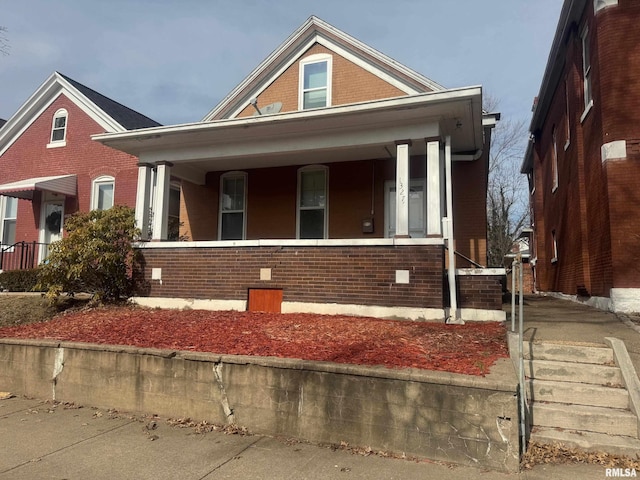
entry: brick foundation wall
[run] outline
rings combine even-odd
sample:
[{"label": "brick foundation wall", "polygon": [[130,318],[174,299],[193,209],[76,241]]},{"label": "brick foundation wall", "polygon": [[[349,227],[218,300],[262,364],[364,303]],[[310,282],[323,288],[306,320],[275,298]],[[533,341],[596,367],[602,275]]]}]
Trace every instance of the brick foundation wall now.
[{"label": "brick foundation wall", "polygon": [[[247,300],[248,288],[283,288],[283,301],[371,305],[395,307],[443,308],[443,247],[439,245],[422,246],[382,246],[296,247],[289,246],[261,247],[215,247],[143,248],[139,250],[144,260],[142,284],[138,293],[143,296],[158,297],[230,300]],[[410,284],[396,284],[396,270],[410,270]],[[151,279],[151,268],[162,268],[162,283]],[[260,268],[271,268],[271,281],[260,281]]]},{"label": "brick foundation wall", "polygon": [[505,275],[457,275],[458,302],[460,308],[469,308],[485,310],[502,310],[502,282]]}]

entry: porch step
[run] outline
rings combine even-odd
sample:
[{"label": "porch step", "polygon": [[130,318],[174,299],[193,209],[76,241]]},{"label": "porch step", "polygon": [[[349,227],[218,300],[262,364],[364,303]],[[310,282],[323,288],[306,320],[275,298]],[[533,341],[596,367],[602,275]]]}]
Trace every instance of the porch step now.
[{"label": "porch step", "polygon": [[638,422],[636,416],[628,410],[579,405],[571,405],[556,403],[541,403],[537,402],[532,405],[532,422],[534,426],[545,427],[552,427],[572,431],[576,430],[637,438],[638,434]]},{"label": "porch step", "polygon": [[621,409],[625,409],[629,408],[629,395],[626,389],[622,388],[615,388],[592,384],[548,380],[530,379],[528,382],[528,398],[534,402],[553,402],[565,404],[574,404],[590,406],[607,407]]},{"label": "porch step", "polygon": [[538,443],[547,444],[552,444],[559,443],[567,447],[578,449],[589,452],[605,452],[617,455],[624,455],[636,459],[640,453],[640,440],[636,438],[626,436],[610,435],[600,433],[572,431],[550,428],[536,427],[531,433],[530,440]]},{"label": "porch step", "polygon": [[613,387],[618,387],[623,385],[623,379],[619,368],[613,366],[546,360],[531,360],[525,362],[525,375],[530,378],[542,380],[563,381],[568,382],[594,384]]},{"label": "porch step", "polygon": [[607,365],[614,366],[613,350],[604,346],[597,346],[554,343],[532,343],[525,342],[523,345],[525,359],[561,361],[594,364]]}]

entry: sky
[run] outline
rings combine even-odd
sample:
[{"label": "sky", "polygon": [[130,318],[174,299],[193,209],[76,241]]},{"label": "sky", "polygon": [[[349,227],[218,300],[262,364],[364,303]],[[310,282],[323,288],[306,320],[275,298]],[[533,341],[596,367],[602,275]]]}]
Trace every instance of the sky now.
[{"label": "sky", "polygon": [[447,88],[482,85],[484,93],[498,100],[503,119],[529,122],[533,98],[537,96],[563,0],[323,0],[319,1],[295,0],[0,0],[0,26],[5,27],[10,54],[0,56],[0,118],[9,119],[55,70],[165,125],[199,121],[312,14]]}]

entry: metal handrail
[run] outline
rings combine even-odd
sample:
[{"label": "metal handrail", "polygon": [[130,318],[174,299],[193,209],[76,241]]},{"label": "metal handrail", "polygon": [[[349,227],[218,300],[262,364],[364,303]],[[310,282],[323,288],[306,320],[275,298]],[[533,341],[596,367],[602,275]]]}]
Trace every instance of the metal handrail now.
[{"label": "metal handrail", "polygon": [[37,249],[41,246],[49,246],[45,243],[20,241],[10,245],[4,246],[0,246],[0,271],[15,270],[21,270],[35,268],[37,265]]},{"label": "metal handrail", "polygon": [[[523,265],[521,256],[519,253],[512,263],[511,316],[511,331],[515,332],[516,315],[518,318],[518,378],[520,394],[519,402],[520,412],[520,440],[521,454],[525,454],[526,448],[526,394],[524,369],[523,326]],[[516,313],[516,275],[518,278],[518,288],[519,306],[517,316]]]},{"label": "metal handrail", "polygon": [[[477,268],[485,268],[484,266],[476,262],[470,258],[459,252],[454,250],[454,254],[460,257],[473,265]],[[449,246],[445,245],[445,249],[448,250]]]}]

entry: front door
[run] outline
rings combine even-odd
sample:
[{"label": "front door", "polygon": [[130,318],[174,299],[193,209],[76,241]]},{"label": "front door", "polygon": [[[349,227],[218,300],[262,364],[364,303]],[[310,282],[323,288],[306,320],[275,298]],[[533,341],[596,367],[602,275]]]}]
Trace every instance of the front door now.
[{"label": "front door", "polygon": [[[410,184],[409,201],[409,235],[413,238],[420,238],[425,237],[426,231],[426,180],[424,179],[412,179]],[[396,186],[395,181],[387,181],[385,184],[385,237],[391,238],[395,235],[396,219]]]},{"label": "front door", "polygon": [[41,226],[40,230],[41,236],[40,235],[42,246],[40,252],[40,262],[43,262],[47,258],[49,251],[49,245],[54,242],[60,240],[62,237],[62,230],[64,214],[63,208],[64,202],[63,200],[55,200],[53,201],[45,201],[43,204],[43,209]]}]

